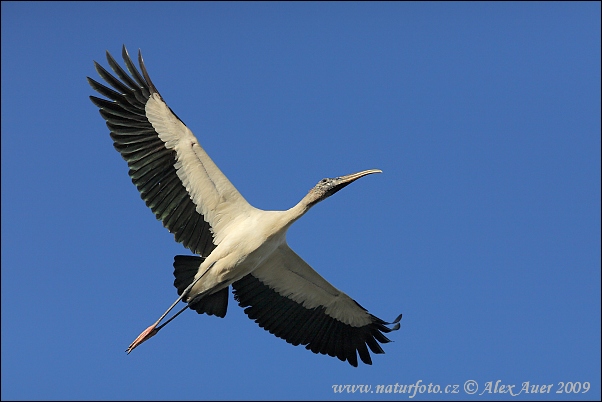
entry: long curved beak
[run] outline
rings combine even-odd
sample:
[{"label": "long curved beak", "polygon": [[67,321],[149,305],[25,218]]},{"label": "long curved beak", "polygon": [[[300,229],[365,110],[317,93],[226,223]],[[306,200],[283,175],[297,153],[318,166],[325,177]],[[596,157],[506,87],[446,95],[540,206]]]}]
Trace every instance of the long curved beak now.
[{"label": "long curved beak", "polygon": [[327,197],[339,191],[348,185],[360,178],[370,174],[377,173],[382,173],[381,169],[369,169],[371,170],[366,170],[348,175],[339,177],[333,179],[334,183],[331,189],[327,193]]},{"label": "long curved beak", "polygon": [[360,178],[370,174],[378,173],[382,173],[382,170],[378,169],[368,169],[370,170],[366,170],[352,174],[344,176],[337,178],[341,180],[341,184],[345,183],[348,184]]}]

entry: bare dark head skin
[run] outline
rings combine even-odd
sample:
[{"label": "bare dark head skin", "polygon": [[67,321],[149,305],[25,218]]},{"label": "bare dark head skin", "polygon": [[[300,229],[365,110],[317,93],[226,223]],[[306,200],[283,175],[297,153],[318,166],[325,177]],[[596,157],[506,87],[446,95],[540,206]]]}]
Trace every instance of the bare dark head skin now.
[{"label": "bare dark head skin", "polygon": [[348,175],[332,178],[325,178],[319,181],[314,188],[310,191],[306,197],[308,197],[308,206],[310,207],[334,194],[348,185],[360,178],[373,173],[381,173],[382,171],[378,169],[371,169]]}]

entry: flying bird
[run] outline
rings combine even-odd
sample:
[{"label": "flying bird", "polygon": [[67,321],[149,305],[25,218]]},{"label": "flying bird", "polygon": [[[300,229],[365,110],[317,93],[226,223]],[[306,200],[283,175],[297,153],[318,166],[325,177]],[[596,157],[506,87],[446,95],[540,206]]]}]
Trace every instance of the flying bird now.
[{"label": "flying bird", "polygon": [[[383,334],[400,329],[401,314],[390,324],[371,314],[354,300],[324,279],[287,245],[286,237],[287,229],[313,206],[360,178],[381,171],[373,169],[339,177],[322,179],[293,207],[284,211],[264,211],[251,206],[213,162],[190,130],[165,102],[150,79],[139,50],[138,54],[139,72],[123,45],[122,56],[129,74],[106,52],[108,63],[117,78],[95,61],[96,72],[112,89],[88,77],[91,87],[107,99],[89,96],[105,120],[116,149],[127,162],[130,176],[146,204],[174,237],[196,256],[177,255],[174,259],[174,281],[179,297],[160,318],[137,337],[127,349],[128,353],[154,335],[178,315],[189,308],[203,314],[225,318],[231,284],[235,299],[247,315],[264,329],[294,345],[305,345],[306,349],[337,358],[357,367],[357,354],[365,364],[372,364],[368,348],[375,354],[385,353],[380,345],[391,341]],[[187,305],[165,322],[160,323],[181,300]]]}]

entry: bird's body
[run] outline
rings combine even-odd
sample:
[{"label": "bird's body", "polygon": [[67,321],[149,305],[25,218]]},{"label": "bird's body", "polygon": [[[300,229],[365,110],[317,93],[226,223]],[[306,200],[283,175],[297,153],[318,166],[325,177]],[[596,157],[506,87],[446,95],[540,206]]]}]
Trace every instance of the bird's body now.
[{"label": "bird's body", "polygon": [[250,317],[267,330],[295,345],[302,344],[315,353],[330,354],[357,367],[357,352],[364,363],[371,364],[367,346],[375,353],[384,353],[378,342],[385,343],[390,341],[381,333],[399,329],[399,316],[389,328],[387,323],[370,314],[352,299],[326,281],[287,245],[286,236],[287,229],[314,205],[361,177],[381,171],[374,169],[320,181],[298,204],[285,211],[264,211],[251,206],[223,174],[207,154],[193,134],[166,104],[150,80],[140,54],[139,62],[143,75],[134,67],[124,46],[122,56],[131,75],[127,74],[107,52],[107,60],[121,81],[96,64],[97,71],[115,90],[87,78],[94,89],[112,101],[92,97],[111,132],[115,147],[128,163],[132,180],[153,212],[174,235],[176,240],[200,256],[176,256],[174,262],[175,285],[181,297],[159,320],[140,335],[128,348],[128,352],[154,335],[174,317],[159,326],[161,321],[179,300],[186,302],[188,307],[202,313],[224,317],[227,309],[229,285],[233,286],[236,299]]},{"label": "bird's body", "polygon": [[[286,215],[275,211],[254,211],[237,222],[233,222],[237,229],[224,237],[212,253],[203,261],[195,278],[199,276],[206,271],[208,267],[212,267],[203,280],[195,285],[190,292],[190,297],[209,290],[218,291],[255,270],[280,246],[286,243]],[[256,235],[261,232],[261,236]]]}]

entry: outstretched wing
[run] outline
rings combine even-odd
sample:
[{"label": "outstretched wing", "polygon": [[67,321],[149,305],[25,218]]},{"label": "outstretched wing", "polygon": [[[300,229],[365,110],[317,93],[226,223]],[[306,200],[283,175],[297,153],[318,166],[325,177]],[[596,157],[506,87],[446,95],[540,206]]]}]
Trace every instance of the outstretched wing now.
[{"label": "outstretched wing", "polygon": [[387,343],[391,341],[383,334],[399,329],[401,315],[390,324],[374,316],[348,296],[331,285],[314,270],[284,242],[268,259],[262,266],[233,284],[235,298],[248,316],[269,332],[296,346],[300,344],[315,353],[327,354],[343,361],[347,360],[353,367],[358,365],[356,351],[365,364],[372,364],[368,347],[375,354],[385,353],[379,343]]},{"label": "outstretched wing", "polygon": [[89,96],[93,103],[100,108],[100,114],[105,119],[116,149],[128,163],[130,177],[140,192],[142,198],[168,230],[174,234],[176,240],[195,253],[206,257],[220,242],[220,232],[240,214],[252,208],[208,156],[194,135],[166,104],[151,81],[139,52],[138,57],[142,75],[130,58],[124,45],[122,55],[130,75],[123,70],[107,51],[107,59],[110,66],[119,79],[95,62],[96,71],[112,88],[107,87],[88,77],[88,81],[94,90],[110,100]]}]

